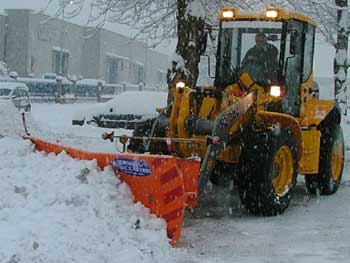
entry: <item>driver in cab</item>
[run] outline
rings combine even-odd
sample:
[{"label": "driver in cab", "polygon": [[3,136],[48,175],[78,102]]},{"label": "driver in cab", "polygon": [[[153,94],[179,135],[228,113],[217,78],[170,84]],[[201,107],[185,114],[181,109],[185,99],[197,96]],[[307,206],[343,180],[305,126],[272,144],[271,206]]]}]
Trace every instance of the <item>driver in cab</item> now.
[{"label": "driver in cab", "polygon": [[277,80],[278,58],[278,49],[267,41],[268,40],[267,36],[263,33],[258,33],[255,37],[255,41],[256,45],[248,50],[242,62],[242,72],[247,72],[254,81],[259,83],[270,84],[272,82]]},{"label": "driver in cab", "polygon": [[[248,90],[251,82],[256,83],[263,86],[268,85],[277,80],[278,62],[278,49],[273,45],[269,43],[267,36],[263,33],[258,33],[255,37],[255,41],[256,45],[249,49],[246,54],[242,62],[241,80],[249,75],[246,81],[248,85],[244,85]],[[225,97],[231,98],[235,101],[237,97],[240,97],[244,95],[245,91],[241,89],[240,85],[236,83],[228,86],[225,90]]]}]

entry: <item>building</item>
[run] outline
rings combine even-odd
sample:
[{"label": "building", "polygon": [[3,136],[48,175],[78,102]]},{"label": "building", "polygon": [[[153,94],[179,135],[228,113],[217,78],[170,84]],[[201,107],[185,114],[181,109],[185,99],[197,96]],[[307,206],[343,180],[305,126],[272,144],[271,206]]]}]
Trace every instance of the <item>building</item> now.
[{"label": "building", "polygon": [[43,14],[23,9],[7,9],[4,15],[0,15],[0,59],[6,62],[10,70],[17,71],[20,76],[41,77],[43,73],[52,72],[64,75],[71,79],[88,78],[105,79],[107,83],[131,83],[135,84],[144,83],[148,85],[166,85],[166,72],[168,61],[168,56],[147,48],[145,44],[117,33],[102,29],[98,31],[90,37],[86,37],[87,28],[62,20],[49,17]]}]

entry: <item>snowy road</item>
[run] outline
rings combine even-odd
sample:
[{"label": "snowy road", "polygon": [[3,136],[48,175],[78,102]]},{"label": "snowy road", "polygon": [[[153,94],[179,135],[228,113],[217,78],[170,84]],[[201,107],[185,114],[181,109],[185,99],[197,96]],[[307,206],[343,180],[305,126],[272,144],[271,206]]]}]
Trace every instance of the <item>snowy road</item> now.
[{"label": "snowy road", "polygon": [[[279,262],[350,262],[350,186],[343,184],[336,195],[327,197],[308,197],[305,193],[304,184],[298,184],[296,193],[291,206],[283,215],[275,217],[265,218],[251,216],[237,209],[230,215],[217,207],[218,213],[211,207],[210,216],[199,219],[187,219],[183,238],[180,246],[188,248],[199,258],[205,259],[213,256],[219,262]],[[349,167],[345,168],[344,175],[345,179],[349,179]]]},{"label": "snowy road", "polygon": [[[286,262],[350,262],[350,200],[349,167],[346,166],[343,174],[344,182],[336,195],[327,197],[308,197],[305,192],[302,178],[297,186],[297,191],[290,208],[282,216],[266,218],[250,216],[240,209],[237,197],[232,199],[230,205],[227,205],[225,196],[216,194],[221,191],[213,192],[213,197],[207,200],[200,211],[196,213],[196,218],[188,216],[185,221],[182,238],[177,247],[167,254],[167,262],[185,263],[210,262],[249,262],[253,263]],[[90,150],[114,151],[115,147],[111,143],[102,142],[100,138],[103,129],[92,127],[71,127],[70,122],[70,116],[75,109],[86,107],[88,105],[72,105],[34,104],[33,109],[33,117],[40,126],[45,128],[44,132],[52,137],[57,136],[64,142]],[[139,261],[137,259],[132,262],[151,262],[153,261]],[[118,133],[131,132],[122,130]],[[345,131],[349,131],[348,126]],[[157,262],[161,262],[159,258]]]}]

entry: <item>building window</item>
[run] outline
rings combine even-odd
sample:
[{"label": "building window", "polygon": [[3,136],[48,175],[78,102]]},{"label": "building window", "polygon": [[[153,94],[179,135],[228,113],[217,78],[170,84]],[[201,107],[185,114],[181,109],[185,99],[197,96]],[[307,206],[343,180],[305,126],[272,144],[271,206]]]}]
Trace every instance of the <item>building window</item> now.
[{"label": "building window", "polygon": [[57,74],[66,76],[68,72],[69,58],[69,53],[66,51],[53,50],[52,53],[52,71]]},{"label": "building window", "polygon": [[122,72],[124,71],[125,63],[126,63],[124,59],[120,58],[110,57],[107,56],[106,61],[106,79],[108,83],[111,83],[116,84],[122,82]]},{"label": "building window", "polygon": [[135,84],[144,83],[145,78],[144,69],[143,65],[139,64],[130,64],[130,80],[132,84]]},{"label": "building window", "polygon": [[117,59],[109,58],[107,58],[106,67],[107,67],[106,74],[106,79],[108,83],[112,83],[114,84],[118,83],[118,63]]}]

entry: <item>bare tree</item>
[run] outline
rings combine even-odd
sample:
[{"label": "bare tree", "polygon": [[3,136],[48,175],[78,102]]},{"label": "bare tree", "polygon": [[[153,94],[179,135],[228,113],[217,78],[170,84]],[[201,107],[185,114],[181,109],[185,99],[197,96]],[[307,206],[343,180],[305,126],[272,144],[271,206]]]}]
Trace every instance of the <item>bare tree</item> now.
[{"label": "bare tree", "polygon": [[338,24],[337,31],[337,42],[335,46],[336,50],[336,55],[334,61],[335,85],[335,95],[337,100],[340,104],[345,115],[347,112],[347,81],[348,60],[347,62],[348,52],[349,26],[348,7],[348,0],[335,0],[337,7],[339,7],[337,11],[337,20]]}]

